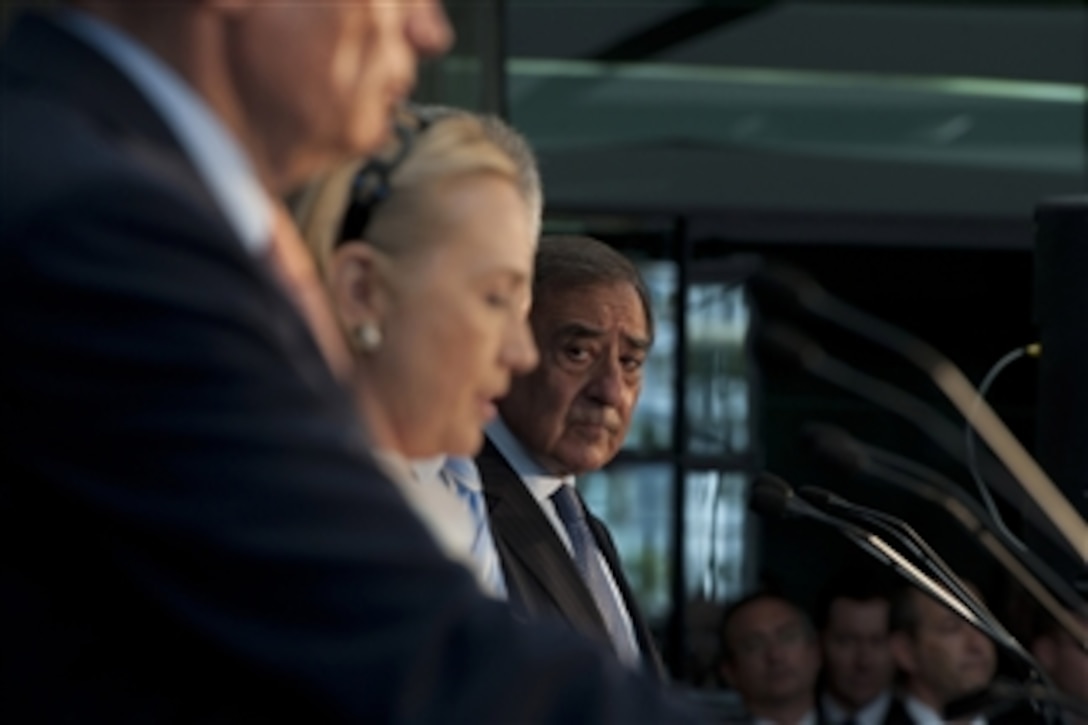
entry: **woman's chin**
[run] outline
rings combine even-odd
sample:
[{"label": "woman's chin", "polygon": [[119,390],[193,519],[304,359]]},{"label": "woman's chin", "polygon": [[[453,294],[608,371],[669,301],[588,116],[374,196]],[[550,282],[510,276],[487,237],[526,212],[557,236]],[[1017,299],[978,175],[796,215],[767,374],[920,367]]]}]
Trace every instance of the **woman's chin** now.
[{"label": "woman's chin", "polygon": [[483,434],[482,429],[477,428],[466,431],[459,431],[457,436],[448,439],[442,453],[451,456],[472,458],[478,454],[483,445]]}]

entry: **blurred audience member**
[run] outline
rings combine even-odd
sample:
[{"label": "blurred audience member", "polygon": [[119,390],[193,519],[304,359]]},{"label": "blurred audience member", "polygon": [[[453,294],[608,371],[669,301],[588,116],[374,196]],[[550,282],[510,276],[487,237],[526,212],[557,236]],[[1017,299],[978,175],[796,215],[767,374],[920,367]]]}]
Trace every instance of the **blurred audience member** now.
[{"label": "blurred audience member", "polygon": [[903,708],[892,692],[895,667],[889,644],[890,591],[879,576],[867,569],[848,569],[834,578],[821,603],[818,621],[823,656],[821,710],[827,725],[882,725],[892,710]]},{"label": "blurred audience member", "polygon": [[392,468],[411,501],[451,555],[473,566],[487,592],[503,596],[503,579],[487,523],[486,508],[472,459],[483,440],[483,426],[494,413],[494,401],[505,393],[513,375],[531,370],[538,357],[526,319],[540,210],[540,189],[528,148],[502,122],[448,109],[430,113],[422,123],[414,113],[401,120],[399,142],[371,162],[350,162],[315,183],[295,203],[296,218],[316,259],[354,353],[353,385],[359,408],[384,461]]},{"label": "blurred audience member", "polygon": [[722,671],[724,678],[740,695],[753,723],[760,725],[815,725],[821,721],[815,702],[815,687],[820,665],[819,646],[811,623],[801,609],[784,597],[766,592],[758,592],[736,602],[725,611],[720,628],[722,647]]},{"label": "blurred audience member", "polygon": [[[1058,688],[1066,694],[1084,703],[1088,709],[1088,652],[1063,628],[1051,617],[1041,615],[1038,629],[1031,643],[1031,651]],[[1088,725],[1088,718],[1067,714],[1067,725]],[[1088,612],[1081,612],[1076,618],[1088,629]]]},{"label": "blurred audience member", "polygon": [[617,454],[625,438],[642,386],[642,367],[653,339],[653,322],[648,291],[634,264],[601,241],[582,237],[544,237],[537,252],[530,320],[541,360],[534,372],[514,380],[509,394],[498,403],[500,418],[487,427],[488,442],[477,459],[514,611],[527,618],[557,618],[611,646],[625,663],[663,674],[652,638],[623,572],[613,541],[603,523],[589,513],[574,485],[575,476],[600,469]]},{"label": "blurred audience member", "polygon": [[[985,687],[993,678],[997,664],[995,649],[989,638],[946,606],[913,586],[906,586],[899,590],[893,600],[891,622],[892,627],[891,644],[894,660],[903,674],[903,702],[911,723],[918,725],[936,725],[944,722],[943,709],[952,701]],[[980,717],[969,721],[974,725],[987,722]]]}]

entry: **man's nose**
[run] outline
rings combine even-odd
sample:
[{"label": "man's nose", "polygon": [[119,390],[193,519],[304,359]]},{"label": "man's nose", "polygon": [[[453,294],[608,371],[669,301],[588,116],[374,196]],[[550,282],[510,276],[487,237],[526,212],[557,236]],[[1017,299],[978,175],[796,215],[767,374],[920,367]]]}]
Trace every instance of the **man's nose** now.
[{"label": "man's nose", "polygon": [[624,381],[624,373],[621,361],[617,357],[606,355],[600,358],[593,370],[591,382],[587,389],[587,394],[594,400],[604,405],[618,408],[623,406],[628,391]]},{"label": "man's nose", "polygon": [[451,47],[454,39],[454,32],[440,0],[400,0],[409,4],[408,13],[407,34],[409,41],[421,58],[441,55]]},{"label": "man's nose", "polygon": [[988,636],[973,627],[968,627],[966,632],[968,650],[975,653],[982,653],[990,646]]}]

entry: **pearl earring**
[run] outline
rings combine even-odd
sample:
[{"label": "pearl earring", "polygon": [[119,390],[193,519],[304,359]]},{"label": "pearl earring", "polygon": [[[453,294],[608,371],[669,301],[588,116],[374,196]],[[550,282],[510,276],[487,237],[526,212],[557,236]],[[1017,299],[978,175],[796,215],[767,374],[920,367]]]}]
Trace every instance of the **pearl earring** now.
[{"label": "pearl earring", "polygon": [[376,323],[372,321],[368,321],[359,326],[355,332],[355,338],[359,349],[365,352],[374,352],[379,348],[382,342],[382,334],[380,329]]}]

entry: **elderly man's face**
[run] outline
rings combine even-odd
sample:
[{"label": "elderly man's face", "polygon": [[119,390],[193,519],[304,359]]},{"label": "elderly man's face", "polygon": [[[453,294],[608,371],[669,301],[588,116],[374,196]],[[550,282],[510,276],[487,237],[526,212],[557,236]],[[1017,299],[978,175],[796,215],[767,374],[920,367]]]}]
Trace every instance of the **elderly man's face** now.
[{"label": "elderly man's face", "polygon": [[893,635],[893,653],[899,667],[910,675],[912,691],[932,706],[940,708],[956,698],[983,687],[991,680],[996,669],[996,653],[993,645],[987,637],[942,604],[915,590],[912,594],[917,612],[917,625],[913,634],[898,632]]},{"label": "elderly man's face", "polygon": [[391,110],[405,99],[415,83],[418,58],[444,52],[453,39],[439,0],[341,0],[334,2],[250,0],[230,9],[224,26],[230,49],[237,95],[250,131],[268,164],[296,180],[327,164],[351,155],[373,151],[389,136]]},{"label": "elderly man's face", "polygon": [[531,374],[515,380],[507,397],[498,404],[504,421],[536,460],[554,474],[575,475],[601,468],[615,456],[624,441],[642,385],[642,368],[650,343],[646,312],[633,285],[625,281],[561,290],[551,290],[535,299],[531,320],[540,356],[539,366]]}]

